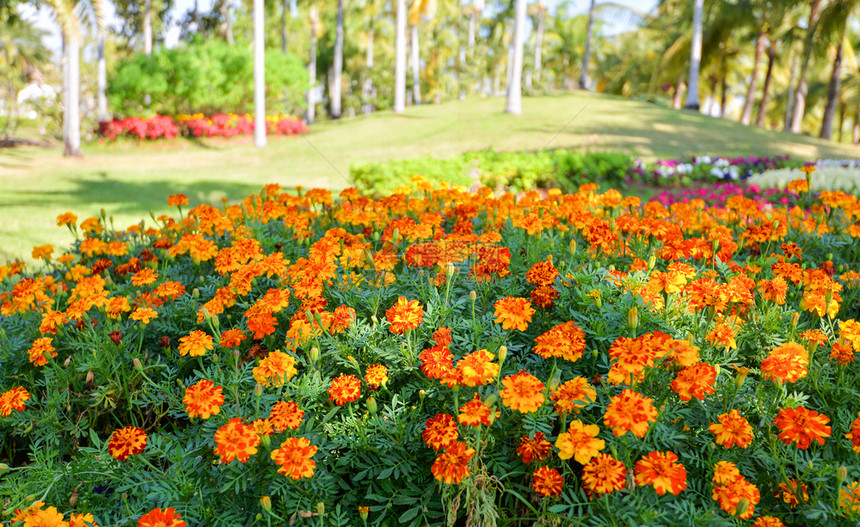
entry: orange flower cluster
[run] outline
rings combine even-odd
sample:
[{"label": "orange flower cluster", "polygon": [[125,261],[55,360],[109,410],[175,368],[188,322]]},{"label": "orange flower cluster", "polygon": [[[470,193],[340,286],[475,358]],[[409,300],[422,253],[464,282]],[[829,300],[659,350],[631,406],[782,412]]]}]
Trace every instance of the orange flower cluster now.
[{"label": "orange flower cluster", "polygon": [[492,410],[482,402],[479,394],[475,393],[473,399],[465,404],[459,409],[458,422],[463,425],[477,427],[483,425],[487,426],[491,425],[494,416]]},{"label": "orange flower cluster", "polygon": [[298,480],[304,478],[309,478],[313,476],[316,463],[312,458],[318,452],[318,447],[311,444],[309,439],[302,437],[292,437],[287,439],[281,444],[280,448],[271,452],[271,458],[279,465],[278,472],[294,480]]},{"label": "orange flower cluster", "polygon": [[504,386],[500,393],[504,405],[512,409],[525,413],[531,413],[537,411],[543,404],[545,400],[545,396],[543,392],[545,388],[544,384],[533,375],[522,370],[517,374],[506,377],[501,381]]},{"label": "orange flower cluster", "polygon": [[709,364],[703,363],[698,363],[680,370],[671,384],[672,390],[677,393],[680,399],[684,401],[688,401],[694,397],[699,400],[703,400],[706,394],[710,394],[714,393],[714,385],[717,373],[715,368]]},{"label": "orange flower cluster", "polygon": [[604,423],[611,428],[615,436],[621,436],[630,430],[636,437],[644,437],[647,432],[651,422],[656,421],[657,411],[652,404],[653,400],[644,396],[639,393],[629,389],[625,389],[620,394],[613,397],[604,414]]},{"label": "orange flower cluster", "polygon": [[626,475],[627,471],[623,463],[606,454],[601,453],[596,456],[583,467],[582,476],[582,483],[586,493],[590,495],[601,494],[607,494],[624,488],[626,483]]},{"label": "orange flower cluster", "polygon": [[636,484],[640,486],[653,485],[657,494],[662,495],[668,491],[675,495],[680,494],[687,486],[687,473],[685,467],[678,462],[678,456],[672,452],[664,452],[653,451],[636,463],[634,468]]},{"label": "orange flower cluster", "polygon": [[295,359],[290,355],[279,350],[269,352],[252,371],[255,381],[265,387],[273,386],[279,387],[290,381],[297,373]]},{"label": "orange flower cluster", "polygon": [[562,358],[569,361],[574,362],[581,358],[586,347],[585,336],[584,331],[573,322],[569,321],[555,326],[535,339],[536,344],[533,349],[535,353],[546,359],[556,357]]},{"label": "orange flower cluster", "polygon": [[746,449],[751,443],[754,437],[753,429],[749,423],[735,408],[728,412],[718,416],[719,423],[713,423],[709,425],[709,429],[712,433],[716,434],[715,441],[718,445],[728,448],[737,445],[738,447]]},{"label": "orange flower cluster", "polygon": [[155,508],[146,514],[140,517],[138,521],[138,527],[186,527],[186,523],[182,518],[181,514],[179,514],[172,508],[167,508],[163,510],[159,508]]},{"label": "orange flower cluster", "polygon": [[431,467],[431,471],[435,478],[447,484],[459,484],[462,480],[470,475],[468,464],[475,453],[474,449],[459,441],[455,441],[439,454]]},{"label": "orange flower cluster", "polygon": [[220,411],[220,407],[224,402],[222,387],[214,385],[212,381],[204,379],[186,389],[183,402],[186,406],[186,411],[191,418],[200,416],[203,419],[207,419],[213,415],[217,415]]},{"label": "orange flower cluster", "polygon": [[771,351],[769,355],[762,361],[761,368],[763,378],[777,380],[781,382],[794,382],[806,376],[808,363],[808,352],[800,345],[794,342],[790,342],[777,347]]},{"label": "orange flower cluster", "polygon": [[552,452],[552,446],[546,439],[544,433],[540,432],[536,432],[533,438],[526,436],[521,436],[517,451],[518,455],[524,463],[541,462]]},{"label": "orange flower cluster", "polygon": [[438,450],[445,448],[457,441],[458,435],[457,423],[451,415],[439,413],[426,421],[424,430],[421,435],[428,447]]},{"label": "orange flower cluster", "polygon": [[18,386],[0,394],[0,417],[10,417],[12,410],[20,412],[25,409],[25,402],[31,398],[29,393],[24,387]]},{"label": "orange flower cluster", "polygon": [[399,334],[417,329],[423,320],[424,312],[423,308],[417,300],[408,300],[404,297],[399,297],[396,303],[386,311],[386,317],[390,325],[389,329],[392,333]]},{"label": "orange flower cluster", "polygon": [[533,474],[533,487],[536,493],[546,497],[551,496],[559,496],[563,490],[564,480],[558,470],[544,466],[537,469]]},{"label": "orange flower cluster", "polygon": [[12,526],[19,523],[26,527],[99,527],[92,514],[88,513],[70,514],[68,521],[64,521],[64,516],[53,506],[45,508],[45,502],[38,500],[25,509],[15,509],[11,520]]},{"label": "orange flower cluster", "polygon": [[348,374],[342,374],[332,380],[328,389],[329,399],[337,405],[341,406],[358,399],[361,395],[360,384],[360,379],[354,375]]},{"label": "orange flower cluster", "polygon": [[830,437],[831,429],[827,424],[830,420],[827,416],[801,406],[794,408],[784,408],[775,417],[774,422],[780,430],[779,438],[786,444],[796,443],[797,448],[808,449],[813,441],[823,446],[825,438]]},{"label": "orange flower cluster", "polygon": [[253,427],[242,423],[241,418],[231,418],[228,422],[217,430],[214,437],[217,445],[214,451],[220,458],[222,463],[229,463],[236,459],[243,463],[247,462],[251,456],[257,452],[257,447],[260,443],[260,438]]},{"label": "orange flower cluster", "polygon": [[273,406],[267,419],[269,424],[280,431],[285,431],[289,429],[293,430],[298,429],[305,414],[304,410],[300,409],[297,403],[291,402],[279,401]]},{"label": "orange flower cluster", "polygon": [[376,365],[372,365],[367,368],[365,376],[365,380],[373,389],[378,388],[382,385],[386,384],[389,378],[388,375],[388,368],[383,365],[377,364]]},{"label": "orange flower cluster", "polygon": [[212,337],[200,330],[194,330],[186,336],[180,338],[180,345],[177,347],[181,356],[189,355],[192,357],[202,356],[208,351],[214,350]]},{"label": "orange flower cluster", "polygon": [[[714,486],[711,498],[717,502],[725,512],[741,519],[750,518],[754,513],[755,507],[760,501],[760,494],[759,489],[744,478],[733,462],[721,461],[716,464],[713,480]],[[743,499],[747,505],[745,510],[737,510]]]}]

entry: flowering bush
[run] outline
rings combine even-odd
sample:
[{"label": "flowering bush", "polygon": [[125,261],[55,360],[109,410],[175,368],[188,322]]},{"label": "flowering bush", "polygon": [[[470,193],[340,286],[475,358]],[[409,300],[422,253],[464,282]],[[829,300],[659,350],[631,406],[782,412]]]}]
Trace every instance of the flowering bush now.
[{"label": "flowering bush", "polygon": [[[840,191],[854,193],[860,192],[860,166],[852,162],[837,160],[820,160],[815,163],[816,171],[811,174],[811,188],[814,192],[827,191]],[[761,187],[785,189],[790,182],[806,178],[801,168],[784,168],[777,170],[769,170],[750,178],[749,182]]]},{"label": "flowering bush", "polygon": [[717,183],[712,186],[695,189],[687,189],[671,191],[667,190],[653,197],[650,201],[657,201],[667,207],[675,203],[685,203],[700,199],[705,206],[725,207],[730,197],[739,196],[758,202],[761,208],[771,205],[788,206],[798,204],[798,194],[787,190],[776,188],[760,188],[757,184],[745,183]]},{"label": "flowering bush", "polygon": [[697,156],[689,156],[681,159],[662,159],[652,163],[647,163],[640,159],[636,160],[631,175],[631,179],[660,184],[670,183],[677,184],[688,184],[693,181],[736,181],[743,180],[767,170],[772,170],[787,167],[799,167],[802,163],[790,160],[789,156],[765,157],[754,156],[729,158],[725,157]]},{"label": "flowering bush", "polygon": [[293,196],[270,184],[259,194],[220,209],[170,195],[178,215],[113,233],[98,216],[80,221],[71,211],[56,218],[76,236],[72,251],[54,258],[50,245],[33,248],[46,267],[38,273],[15,263],[0,267],[0,465],[3,520],[32,525],[160,526],[203,525],[491,525],[535,521],[580,525],[848,525],[860,520],[860,364],[860,275],[854,267],[860,259],[860,204],[855,196],[825,191],[809,209],[775,207],[766,211],[742,195],[705,210],[684,202],[666,206],[585,185],[577,193],[494,197],[492,191],[435,190],[418,180],[414,191],[373,200],[349,188],[336,197],[321,189]]},{"label": "flowering bush", "polygon": [[[155,116],[145,119],[133,117],[99,123],[98,134],[110,140],[120,136],[126,136],[141,139],[171,139],[180,134],[189,137],[233,137],[237,135],[252,135],[254,130],[254,119],[249,115],[217,114],[207,118],[201,113],[191,115],[180,115],[176,119],[166,116]],[[266,115],[267,135],[291,135],[308,132],[307,128],[303,121],[288,115]]]}]

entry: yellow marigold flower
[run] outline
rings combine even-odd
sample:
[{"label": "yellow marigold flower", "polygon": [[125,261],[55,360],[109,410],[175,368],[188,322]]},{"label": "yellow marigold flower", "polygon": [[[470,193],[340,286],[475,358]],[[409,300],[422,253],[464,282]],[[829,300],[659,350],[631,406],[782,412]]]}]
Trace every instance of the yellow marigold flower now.
[{"label": "yellow marigold flower", "polygon": [[504,329],[517,329],[521,331],[525,331],[535,311],[527,299],[516,297],[506,297],[497,301],[495,305],[495,322],[501,324]]},{"label": "yellow marigold flower", "polygon": [[574,420],[570,424],[567,432],[560,433],[557,438],[555,445],[559,450],[559,458],[565,460],[573,457],[579,464],[585,464],[598,455],[605,446],[605,441],[597,437],[600,430],[598,425],[592,424],[584,424],[582,421]]},{"label": "yellow marigold flower", "polygon": [[156,310],[149,308],[143,307],[139,307],[134,310],[128,317],[132,320],[138,321],[145,325],[149,323],[153,319],[158,318]]},{"label": "yellow marigold flower", "polygon": [[38,259],[49,260],[54,250],[53,246],[50,244],[44,244],[46,245],[37,246],[33,247],[32,251],[32,255],[33,259]]},{"label": "yellow marigold flower", "polygon": [[293,378],[297,373],[295,359],[290,355],[279,350],[271,351],[253,370],[254,379],[263,386],[268,387],[270,386],[279,387]]},{"label": "yellow marigold flower", "polygon": [[504,387],[500,393],[504,405],[507,406],[513,410],[517,410],[523,413],[531,413],[538,410],[545,400],[545,396],[543,392],[545,388],[544,384],[533,375],[522,370],[518,373],[507,377],[502,380]]},{"label": "yellow marigold flower", "polygon": [[189,355],[192,357],[201,356],[214,349],[212,337],[200,330],[194,330],[186,336],[180,338],[180,344],[178,348],[181,356]]}]

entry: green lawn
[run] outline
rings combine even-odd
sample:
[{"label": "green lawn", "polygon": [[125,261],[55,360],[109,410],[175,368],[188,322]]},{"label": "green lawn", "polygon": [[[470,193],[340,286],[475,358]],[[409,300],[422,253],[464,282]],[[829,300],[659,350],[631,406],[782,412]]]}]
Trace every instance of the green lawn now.
[{"label": "green lawn", "polygon": [[287,187],[301,186],[340,189],[348,186],[348,167],[353,161],[396,159],[425,155],[444,157],[475,149],[536,150],[547,147],[623,151],[649,158],[676,156],[688,153],[730,155],[790,155],[801,158],[832,157],[858,157],[860,150],[852,146],[743,126],[736,123],[616,97],[579,93],[573,95],[526,97],[521,117],[503,114],[504,100],[497,98],[412,107],[400,116],[389,112],[315,125],[304,138],[271,138],[267,149],[257,150],[245,138],[227,142],[193,142],[180,139],[169,144],[86,144],[83,159],[63,159],[61,147],[50,149],[27,147],[0,151],[0,264],[16,258],[28,259],[32,246],[50,242],[59,248],[71,242],[71,234],[55,226],[56,215],[70,209],[82,219],[105,210],[119,228],[167,211],[165,196],[182,191],[195,203],[226,197],[235,200],[257,191],[265,183],[275,182]]}]

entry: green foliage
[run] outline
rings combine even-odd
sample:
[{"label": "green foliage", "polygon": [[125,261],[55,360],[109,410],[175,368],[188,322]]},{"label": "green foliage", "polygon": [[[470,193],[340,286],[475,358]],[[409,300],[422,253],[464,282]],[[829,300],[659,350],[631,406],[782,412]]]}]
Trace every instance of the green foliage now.
[{"label": "green foliage", "polygon": [[353,164],[349,170],[353,182],[360,190],[386,193],[410,182],[412,176],[421,175],[429,182],[447,182],[452,184],[469,186],[476,183],[493,188],[505,187],[517,191],[539,188],[557,187],[567,191],[575,191],[580,184],[601,180],[611,185],[619,185],[634,167],[634,161],[630,156],[620,153],[585,153],[563,149],[534,152],[496,152],[492,151],[468,152],[450,159],[441,160],[429,157],[406,160],[371,163],[366,162]]},{"label": "green foliage", "polygon": [[[220,113],[250,113],[253,109],[253,63],[252,50],[249,46],[229,45],[215,38],[172,49],[161,49],[154,52],[151,57],[139,54],[120,62],[108,84],[108,95],[112,109],[126,116],[145,116],[151,114],[174,115],[200,112],[209,115]],[[292,54],[285,55],[273,50],[265,53],[267,112],[299,113],[304,103],[304,94],[308,87],[308,75],[300,60]],[[151,102],[146,106],[147,95]]]}]

